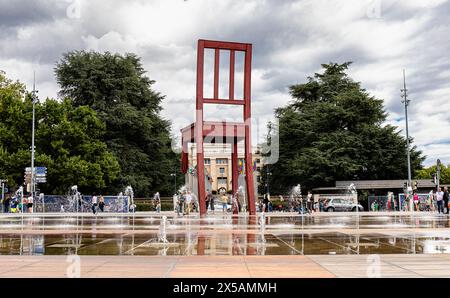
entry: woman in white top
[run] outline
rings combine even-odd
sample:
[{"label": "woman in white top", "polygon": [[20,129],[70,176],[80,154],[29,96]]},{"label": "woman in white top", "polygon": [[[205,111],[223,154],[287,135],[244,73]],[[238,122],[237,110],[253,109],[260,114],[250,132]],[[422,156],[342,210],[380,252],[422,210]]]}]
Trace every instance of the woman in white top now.
[{"label": "woman in white top", "polygon": [[97,196],[94,194],[92,198],[92,210],[94,215],[96,214],[97,202],[98,202],[97,200]]},{"label": "woman in white top", "polygon": [[28,211],[29,213],[33,213],[33,198],[32,194],[29,198],[28,196],[27,205]]}]

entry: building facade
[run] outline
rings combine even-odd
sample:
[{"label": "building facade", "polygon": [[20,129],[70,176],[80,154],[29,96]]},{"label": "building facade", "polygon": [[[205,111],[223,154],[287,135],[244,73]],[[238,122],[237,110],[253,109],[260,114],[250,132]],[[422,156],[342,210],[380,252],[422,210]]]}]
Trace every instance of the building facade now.
[{"label": "building facade", "polygon": [[[221,190],[230,191],[232,190],[232,178],[231,155],[231,145],[227,144],[212,144],[204,143],[204,160],[206,172],[211,186],[211,191],[216,192]],[[261,170],[263,166],[261,154],[259,148],[257,147],[253,149],[252,158],[252,164],[254,171],[254,178],[258,186],[261,181]],[[244,144],[243,143],[238,145],[238,153],[240,174],[242,174],[245,168],[244,149]],[[188,157],[190,165],[197,165],[196,150],[195,144],[192,144],[189,148],[189,152]],[[192,185],[192,176],[188,172],[186,179],[187,183]]]}]

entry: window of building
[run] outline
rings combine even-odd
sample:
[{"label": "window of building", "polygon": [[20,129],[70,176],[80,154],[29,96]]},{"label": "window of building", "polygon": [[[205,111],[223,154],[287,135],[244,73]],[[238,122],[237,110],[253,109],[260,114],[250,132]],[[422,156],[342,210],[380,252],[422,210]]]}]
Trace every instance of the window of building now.
[{"label": "window of building", "polygon": [[216,164],[228,164],[228,159],[223,158],[220,158],[216,159]]},{"label": "window of building", "polygon": [[260,163],[262,161],[260,159],[256,159],[256,163]]},{"label": "window of building", "polygon": [[221,177],[217,179],[219,185],[220,184],[227,184],[227,178],[225,177]]},{"label": "window of building", "polygon": [[225,172],[225,168],[222,167],[220,168],[219,169],[220,174],[224,174]]},{"label": "window of building", "polygon": [[204,164],[206,165],[210,165],[211,163],[211,159],[207,158],[205,159],[204,160]]}]

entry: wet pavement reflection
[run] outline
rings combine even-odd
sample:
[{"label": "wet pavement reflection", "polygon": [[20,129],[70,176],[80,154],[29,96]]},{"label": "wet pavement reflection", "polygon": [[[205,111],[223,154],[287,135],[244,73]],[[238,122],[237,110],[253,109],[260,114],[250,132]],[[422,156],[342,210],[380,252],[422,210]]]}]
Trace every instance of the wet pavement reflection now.
[{"label": "wet pavement reflection", "polygon": [[423,254],[450,253],[450,217],[429,213],[413,215],[390,214],[386,215],[372,215],[341,214],[322,216],[303,216],[267,215],[263,217],[216,215],[203,218],[193,217],[169,217],[167,227],[164,234],[166,238],[161,242],[160,215],[115,215],[109,214],[104,216],[46,215],[0,217],[0,255],[63,255],[68,254],[91,255],[287,255],[382,254]]}]

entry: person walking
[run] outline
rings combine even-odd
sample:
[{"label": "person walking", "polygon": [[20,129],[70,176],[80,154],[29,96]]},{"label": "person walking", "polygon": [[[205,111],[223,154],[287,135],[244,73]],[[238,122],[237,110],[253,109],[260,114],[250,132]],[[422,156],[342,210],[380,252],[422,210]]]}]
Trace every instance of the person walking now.
[{"label": "person walking", "polygon": [[185,214],[188,215],[190,214],[192,201],[192,196],[189,190],[186,195],[185,204],[186,205],[185,208]]},{"label": "person walking", "polygon": [[227,193],[223,193],[221,197],[221,201],[223,210],[223,213],[227,213],[227,208],[228,198],[226,194]]},{"label": "person walking", "polygon": [[80,193],[78,196],[77,202],[78,204],[78,210],[79,212],[83,212],[82,197]]},{"label": "person walking", "polygon": [[413,197],[414,205],[414,209],[415,211],[419,211],[419,197],[416,191],[414,191]]},{"label": "person walking", "polygon": [[209,191],[208,190],[205,198],[205,201],[206,211],[208,210],[210,202],[211,192]]},{"label": "person walking", "polygon": [[185,192],[184,192],[180,194],[179,197],[178,206],[179,204],[179,214],[184,215],[184,209],[186,194]]},{"label": "person walking", "polygon": [[28,213],[33,213],[33,203],[34,199],[32,194],[28,197],[27,202],[27,209]]},{"label": "person walking", "polygon": [[307,208],[310,214],[311,213],[314,211],[313,204],[313,196],[311,192],[312,191],[308,191],[307,198]]},{"label": "person walking", "polygon": [[105,205],[104,198],[101,194],[99,198],[99,203],[98,203],[100,211],[103,212],[104,212],[104,207]]},{"label": "person walking", "polygon": [[449,205],[448,207],[449,199],[449,195],[448,188],[446,187],[444,187],[443,197],[444,207],[446,211],[446,214],[449,214]]},{"label": "person walking", "polygon": [[156,192],[154,195],[153,199],[153,203],[155,207],[156,212],[159,213],[160,213],[161,209],[161,200],[159,192]]},{"label": "person walking", "polygon": [[210,198],[210,203],[209,201],[210,208],[214,216],[215,212],[215,198],[213,194],[211,192],[210,195],[211,193]]},{"label": "person walking", "polygon": [[159,194],[158,192],[158,196],[156,200],[156,212],[159,213],[161,212],[161,197],[160,199]]},{"label": "person walking", "polygon": [[9,195],[8,195],[6,196],[5,197],[3,203],[3,208],[4,213],[9,213],[10,203],[11,199]]},{"label": "person walking", "polygon": [[441,210],[443,214],[444,213],[443,202],[444,204],[443,199],[444,193],[440,187],[436,193],[436,199],[438,210],[439,215],[441,212]]},{"label": "person walking", "polygon": [[94,192],[92,199],[92,204],[91,208],[94,215],[96,215],[98,199],[96,195],[95,194]]},{"label": "person walking", "polygon": [[433,194],[433,193],[432,191],[427,197],[426,202],[426,211],[428,212],[432,211]]}]

